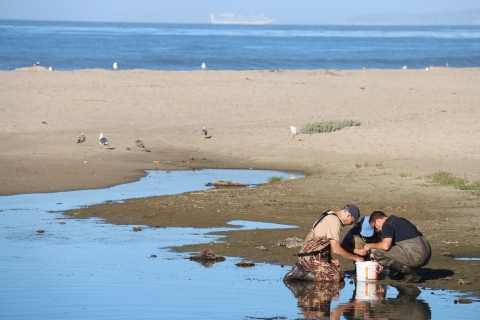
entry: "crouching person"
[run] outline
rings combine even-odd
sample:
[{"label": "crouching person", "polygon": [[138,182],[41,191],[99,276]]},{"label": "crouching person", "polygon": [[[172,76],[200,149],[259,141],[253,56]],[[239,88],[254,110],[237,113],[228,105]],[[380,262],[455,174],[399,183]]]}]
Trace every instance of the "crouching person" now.
[{"label": "crouching person", "polygon": [[372,227],[381,232],[382,241],[378,243],[371,243],[364,246],[365,251],[372,250],[375,261],[384,267],[397,272],[390,276],[395,280],[401,280],[405,282],[419,282],[423,279],[416,271],[417,268],[425,265],[429,262],[431,255],[431,249],[429,244],[420,231],[408,220],[391,215],[388,217],[381,211],[374,211],[370,217],[370,223]]},{"label": "crouching person", "polygon": [[332,253],[357,262],[364,262],[363,258],[348,252],[341,247],[340,242],[340,231],[343,226],[352,225],[356,225],[360,216],[360,212],[357,206],[350,204],[340,210],[334,211],[326,211],[316,221],[309,232],[299,253],[297,255],[300,262],[295,264],[290,272],[286,274],[283,280],[288,281],[296,280],[305,281],[330,282],[331,281],[339,282],[343,280],[345,276],[344,272],[340,268],[338,260],[332,260]]},{"label": "crouching person", "polygon": [[381,241],[381,236],[380,232],[376,232],[369,222],[371,217],[365,216],[359,221],[357,226],[352,227],[346,235],[341,243],[342,248],[349,252],[357,255],[364,256],[364,260],[370,260],[372,256],[368,255],[368,252],[364,248],[365,244],[370,243],[376,243]]}]

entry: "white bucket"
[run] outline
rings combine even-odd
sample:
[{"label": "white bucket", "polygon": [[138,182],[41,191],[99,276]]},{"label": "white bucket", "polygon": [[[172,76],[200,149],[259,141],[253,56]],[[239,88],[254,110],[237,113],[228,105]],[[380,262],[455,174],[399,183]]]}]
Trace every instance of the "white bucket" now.
[{"label": "white bucket", "polygon": [[361,281],[357,281],[356,284],[356,290],[355,299],[360,300],[380,300],[382,296],[382,289],[380,285],[376,282]]},{"label": "white bucket", "polygon": [[356,271],[357,281],[359,281],[378,280],[380,271],[380,267],[377,262],[370,261],[366,261],[364,262],[356,262]]}]

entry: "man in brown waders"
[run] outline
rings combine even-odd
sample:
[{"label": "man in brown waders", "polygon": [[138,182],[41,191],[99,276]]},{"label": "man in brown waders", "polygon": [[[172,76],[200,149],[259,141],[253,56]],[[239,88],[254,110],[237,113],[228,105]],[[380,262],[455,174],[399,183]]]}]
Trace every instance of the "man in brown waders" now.
[{"label": "man in brown waders", "polygon": [[345,276],[344,272],[340,269],[338,260],[332,260],[332,253],[357,262],[364,262],[363,258],[348,252],[341,247],[340,242],[340,233],[341,227],[354,224],[356,226],[361,213],[356,205],[350,204],[340,210],[334,211],[326,211],[316,221],[308,234],[300,251],[297,255],[300,261],[294,265],[291,271],[286,274],[283,280],[288,281],[296,280],[326,282],[333,281],[338,282],[343,280]]},{"label": "man in brown waders", "polygon": [[390,276],[395,280],[401,280],[405,282],[420,282],[422,278],[416,271],[416,268],[424,266],[429,262],[431,255],[431,249],[429,244],[420,231],[408,220],[391,215],[388,217],[381,211],[374,211],[370,217],[370,223],[372,227],[381,232],[382,241],[378,243],[370,243],[363,246],[366,251],[372,251],[375,261],[382,266],[398,272]]}]

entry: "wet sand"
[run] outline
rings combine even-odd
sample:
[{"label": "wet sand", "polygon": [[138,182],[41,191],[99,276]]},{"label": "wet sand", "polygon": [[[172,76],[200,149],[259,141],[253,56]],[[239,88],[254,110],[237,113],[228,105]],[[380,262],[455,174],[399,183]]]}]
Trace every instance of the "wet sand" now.
[{"label": "wet sand", "polygon": [[[244,219],[299,225],[298,229],[229,232],[226,242],[209,246],[215,253],[288,265],[285,272],[296,259],[291,255],[297,250],[276,246],[277,240],[291,236],[304,237],[310,225],[322,211],[352,203],[358,204],[364,216],[377,210],[411,219],[431,242],[433,249],[432,261],[422,271],[426,281],[422,286],[479,292],[479,262],[456,261],[442,253],[458,256],[479,256],[479,196],[471,192],[427,184],[423,176],[442,170],[473,181],[480,178],[480,107],[480,69],[433,68],[429,70],[293,71],[218,71],[180,72],[136,70],[122,71],[87,70],[70,72],[49,72],[41,67],[0,72],[1,137],[0,144],[1,195],[37,192],[46,192],[105,187],[138,179],[146,169],[163,170],[211,168],[240,168],[269,169],[306,172],[308,178],[276,182],[253,188],[219,189],[167,197],[132,200],[124,204],[99,205],[76,213],[75,217],[101,216],[114,223],[145,224],[153,226],[219,226],[230,220]],[[338,119],[359,120],[361,125],[330,133],[297,136],[292,142],[289,125],[301,128],[308,123]],[[97,141],[102,131],[110,145],[103,149]],[[147,149],[137,149],[134,141],[139,137]],[[342,261],[343,269],[353,270],[353,262]],[[80,145],[75,142],[82,132],[87,140]],[[205,249],[195,246],[179,249],[189,251]],[[201,133],[203,125],[208,129],[208,140]],[[459,280],[471,281],[470,285],[458,284]]]}]

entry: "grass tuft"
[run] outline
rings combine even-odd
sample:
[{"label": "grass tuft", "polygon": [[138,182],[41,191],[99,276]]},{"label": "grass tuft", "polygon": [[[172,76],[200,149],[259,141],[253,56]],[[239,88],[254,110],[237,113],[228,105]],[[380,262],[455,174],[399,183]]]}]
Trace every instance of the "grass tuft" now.
[{"label": "grass tuft", "polygon": [[299,134],[309,134],[329,132],[340,130],[346,127],[355,126],[360,126],[361,122],[354,120],[334,120],[332,121],[327,121],[319,122],[308,124],[304,127],[299,130]]},{"label": "grass tuft", "polygon": [[283,179],[283,177],[277,176],[273,176],[268,178],[268,183],[276,182],[278,181],[282,181]]},{"label": "grass tuft", "polygon": [[451,186],[457,189],[464,190],[470,190],[475,192],[475,194],[480,194],[480,180],[477,180],[471,183],[465,178],[460,178],[453,175],[452,173],[444,171],[439,171],[433,174],[425,176],[426,181],[430,183],[435,183],[442,186]]}]

